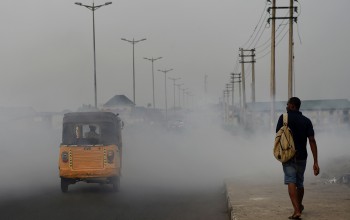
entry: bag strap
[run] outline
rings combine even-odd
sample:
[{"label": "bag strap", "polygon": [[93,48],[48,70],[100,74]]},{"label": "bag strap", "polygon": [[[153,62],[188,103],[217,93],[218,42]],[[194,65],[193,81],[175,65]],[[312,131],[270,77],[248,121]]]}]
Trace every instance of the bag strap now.
[{"label": "bag strap", "polygon": [[283,125],[287,126],[288,124],[288,113],[284,113],[283,116]]}]

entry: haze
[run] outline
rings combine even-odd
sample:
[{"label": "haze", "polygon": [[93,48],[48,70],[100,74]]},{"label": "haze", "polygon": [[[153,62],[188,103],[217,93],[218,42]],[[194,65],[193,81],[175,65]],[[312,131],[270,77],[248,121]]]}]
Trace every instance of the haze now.
[{"label": "haze", "polygon": [[[150,197],[153,193],[165,192],[172,193],[221,188],[227,178],[248,183],[264,183],[270,181],[283,184],[283,178],[281,164],[272,156],[273,133],[268,130],[243,133],[243,129],[234,134],[227,130],[222,129],[221,122],[215,110],[208,108],[204,111],[198,110],[187,114],[183,119],[185,123],[185,128],[179,132],[168,131],[161,127],[145,123],[141,123],[136,126],[126,124],[123,134],[123,150],[122,191],[128,194],[141,193]],[[41,194],[46,190],[60,192],[58,171],[57,166],[61,129],[48,128],[39,123],[25,123],[21,119],[1,124],[0,131],[1,146],[0,151],[0,170],[1,176],[0,193],[4,200],[11,198],[22,198],[28,194]],[[347,144],[349,140],[348,129],[337,132],[316,132],[316,138],[318,143],[321,174],[334,174],[328,170],[339,162],[338,158],[346,158],[341,161],[348,161],[349,153]],[[323,181],[319,178],[312,175],[312,157],[308,146],[309,158],[306,173],[308,183]],[[74,192],[84,187],[103,187],[98,185],[78,183],[69,187]]]},{"label": "haze", "polygon": [[[235,71],[238,49],[247,42],[259,20],[266,3],[262,0],[224,0],[220,1],[198,0],[185,1],[155,0],[142,1],[119,0],[95,11],[98,103],[99,107],[114,96],[123,94],[132,100],[132,45],[120,39],[148,39],[135,45],[136,85],[136,106],[145,106],[152,101],[151,63],[142,57],[164,57],[155,63],[155,69],[175,69],[168,73],[168,77],[181,77],[180,83],[184,84],[199,102],[205,99],[217,104],[231,72]],[[66,109],[74,111],[84,104],[94,104],[93,75],[92,12],[67,0],[53,1],[46,0],[18,1],[2,0],[2,11],[0,15],[1,36],[0,65],[1,74],[0,93],[1,107],[32,107],[39,112],[60,112]],[[232,134],[222,129],[218,109],[210,109],[201,102],[191,113],[184,114],[185,133],[166,133],[162,127],[152,127],[148,124],[133,126],[127,122],[123,132],[124,148],[122,188],[130,191],[162,188],[178,190],[221,186],[226,178],[247,179],[254,181],[275,180],[282,182],[282,171],[280,165],[272,156],[273,131],[264,131]],[[295,95],[304,100],[350,98],[348,62],[350,33],[348,12],[350,1],[300,0],[298,22],[295,26]],[[34,193],[46,187],[59,190],[59,180],[57,164],[61,132],[60,128],[49,128],[12,119],[1,119],[0,132],[1,147],[0,152],[1,194],[22,196],[23,191]],[[321,173],[325,163],[332,163],[335,158],[349,154],[348,146],[349,136],[347,130],[340,133],[315,133],[319,145]],[[287,37],[277,47],[277,100],[287,100]],[[256,101],[269,101],[270,55],[257,60],[256,67]],[[164,109],[164,75],[156,70],[155,74],[156,106]],[[173,89],[172,82],[168,80],[168,105],[172,107]],[[257,46],[267,41],[271,34],[268,26]],[[250,85],[251,75],[247,72],[247,101],[250,102]],[[204,96],[204,76],[208,75],[208,93]],[[311,163],[309,161],[307,173],[311,179]],[[279,0],[278,4],[287,5],[289,1]],[[91,5],[92,1],[80,1]],[[99,0],[95,4],[105,3]]]},{"label": "haze", "polygon": [[[181,81],[195,96],[198,101],[203,97],[204,87],[204,76],[208,74],[208,94],[214,102],[218,101],[224,87],[229,81],[229,75],[235,68],[238,50],[249,39],[267,2],[259,0],[231,0],[215,1],[203,0],[181,1],[158,0],[140,1],[120,0],[95,11],[98,102],[99,106],[117,94],[124,94],[132,100],[132,45],[119,39],[123,38],[132,39],[148,39],[135,45],[136,85],[136,105],[145,106],[152,101],[151,63],[142,57],[164,57],[155,63],[155,69],[175,69],[167,75],[173,77],[181,77]],[[65,0],[57,1],[37,0],[29,1],[19,0],[15,1],[3,0],[0,16],[1,36],[0,64],[1,72],[0,92],[1,106],[31,106],[38,111],[61,111],[65,109],[74,110],[83,104],[94,104],[93,76],[92,13],[85,8],[75,5],[73,1]],[[347,62],[350,49],[348,42],[350,38],[349,17],[345,16],[350,6],[350,2],[346,0],[329,1],[323,0],[307,0],[297,4],[301,13],[295,26],[295,94],[303,99],[323,99],[350,98],[349,86],[350,76]],[[287,46],[288,40],[286,36],[277,48],[277,100],[287,100]],[[256,101],[269,101],[270,55],[257,60],[256,69]],[[164,109],[164,75],[156,70],[155,77],[156,105]],[[270,29],[268,26],[257,45],[264,43],[270,36]],[[248,72],[247,77],[247,101],[250,101],[250,76]],[[168,95],[172,95],[172,83],[168,81]],[[279,0],[278,5],[289,5],[287,0]],[[97,0],[94,4],[102,4],[106,1]],[[80,1],[85,4],[91,4],[91,1]]]}]

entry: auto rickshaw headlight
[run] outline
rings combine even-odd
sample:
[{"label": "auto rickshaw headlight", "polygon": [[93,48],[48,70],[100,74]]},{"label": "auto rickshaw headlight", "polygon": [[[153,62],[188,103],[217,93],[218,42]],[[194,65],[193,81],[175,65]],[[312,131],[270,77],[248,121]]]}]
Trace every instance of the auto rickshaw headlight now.
[{"label": "auto rickshaw headlight", "polygon": [[112,150],[108,150],[107,153],[107,159],[108,163],[113,163],[114,159],[114,151]]},{"label": "auto rickshaw headlight", "polygon": [[66,151],[62,152],[61,157],[63,162],[66,163],[70,160],[69,159],[68,152],[64,152]]}]

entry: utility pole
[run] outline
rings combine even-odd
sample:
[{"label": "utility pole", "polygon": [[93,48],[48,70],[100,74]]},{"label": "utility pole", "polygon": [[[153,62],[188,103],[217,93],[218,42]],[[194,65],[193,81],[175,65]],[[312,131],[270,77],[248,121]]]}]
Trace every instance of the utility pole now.
[{"label": "utility pole", "polygon": [[176,82],[175,84],[176,80],[182,79],[180,78],[173,78],[169,77],[170,80],[173,80],[173,84],[174,94],[174,111],[176,107],[175,96],[175,86]]},{"label": "utility pole", "polygon": [[[229,117],[230,109],[230,100],[229,102],[230,95],[230,91],[232,92],[231,95],[233,95],[233,84],[229,83],[227,84],[226,84],[227,100],[228,115]],[[231,113],[233,117],[233,102],[232,103],[232,109]],[[233,100],[233,96],[232,99]]]},{"label": "utility pole", "polygon": [[155,93],[154,78],[154,61],[161,59],[162,57],[155,58],[151,57],[153,58],[148,58],[144,57],[144,59],[152,62],[152,80],[153,96],[153,106],[154,110],[156,108],[155,103]]},{"label": "utility pole", "polygon": [[234,73],[229,74],[232,75],[230,77],[231,81],[230,81],[232,85],[232,104],[234,108],[234,85],[235,81],[234,83],[235,76],[234,78]]},{"label": "utility pole", "polygon": [[255,98],[256,100],[255,95],[255,63],[256,61],[254,60],[255,54],[255,48],[253,49],[251,49],[251,53],[252,59],[251,64],[252,62],[252,103],[255,103]]},{"label": "utility pole", "polygon": [[[241,74],[239,73],[231,73],[231,79],[232,85],[232,89],[234,89],[234,83],[239,83],[239,106],[241,111],[242,111],[242,107],[241,92]],[[232,101],[233,103],[233,99],[232,97]],[[232,94],[233,96],[233,93]]]},{"label": "utility pole", "polygon": [[[288,74],[288,97],[293,97],[293,61],[294,57],[293,52],[293,21],[297,22],[297,17],[293,17],[293,11],[297,12],[297,7],[294,7],[294,1],[298,0],[290,0],[290,7],[276,7],[276,0],[272,0],[272,7],[268,7],[268,12],[272,11],[272,16],[268,20],[268,24],[272,19],[271,40],[271,92],[270,90],[271,96],[271,127],[274,123],[275,119],[275,98],[276,94],[275,69],[275,19],[289,19],[289,53]],[[289,17],[276,17],[276,9],[289,9],[290,13]],[[266,1],[271,2],[271,0]]]},{"label": "utility pole", "polygon": [[288,98],[291,98],[293,95],[293,61],[294,57],[293,56],[293,44],[294,46],[293,37],[293,20],[294,4],[294,0],[290,0],[290,10],[289,29],[289,49],[288,74]]},{"label": "utility pole", "polygon": [[[246,50],[242,49],[241,51],[243,51],[243,54],[240,55],[240,57],[251,57],[251,61],[243,61],[245,60],[240,61],[242,64],[247,63],[251,63],[252,65],[252,84],[251,88],[252,92],[252,103],[256,102],[255,101],[255,65],[254,65],[256,61],[255,62],[254,56],[255,58],[255,48]],[[251,52],[251,54],[249,55],[245,55],[244,52]]]},{"label": "utility pole", "polygon": [[[242,100],[241,96],[242,97],[241,87],[242,79],[241,81],[242,77],[241,79],[241,73],[232,73],[233,82],[235,83],[239,83],[239,105],[241,109],[242,107]],[[234,80],[237,79],[236,81]]]},{"label": "utility pole", "polygon": [[[272,129],[275,119],[275,107],[276,87],[276,83],[275,78],[276,80],[275,73],[275,43],[276,45],[275,36],[275,19],[272,19],[271,34],[271,63],[270,82],[270,90],[271,106],[271,110],[270,114],[271,120],[271,127]],[[276,0],[272,0],[272,18],[275,18],[276,16]]]},{"label": "utility pole", "polygon": [[227,87],[223,92],[223,94],[224,100],[223,98],[224,106],[224,121],[227,122],[228,120],[228,105],[229,107],[228,101],[229,91]]},{"label": "utility pole", "polygon": [[241,59],[240,63],[242,64],[241,69],[242,67],[241,78],[242,82],[243,98],[242,96],[243,100],[243,106],[242,111],[243,109],[243,115],[245,115],[246,102],[245,85],[245,77],[244,60],[244,52],[243,48],[240,48],[241,53],[240,55]]},{"label": "utility pole", "polygon": [[228,83],[230,84],[226,84],[227,99],[228,106],[230,104],[229,100],[230,96],[230,93],[229,92],[232,87],[232,84]]}]

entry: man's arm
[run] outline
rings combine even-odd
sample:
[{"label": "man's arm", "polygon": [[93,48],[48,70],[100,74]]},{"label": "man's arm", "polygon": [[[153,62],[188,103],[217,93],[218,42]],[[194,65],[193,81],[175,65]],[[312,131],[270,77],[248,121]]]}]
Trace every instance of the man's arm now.
[{"label": "man's arm", "polygon": [[316,141],[314,137],[315,136],[310,136],[309,138],[308,136],[310,146],[312,153],[314,161],[313,169],[314,171],[314,175],[317,176],[319,174],[320,170],[318,163],[318,154]]},{"label": "man's arm", "polygon": [[277,133],[283,125],[283,116],[282,114],[279,118],[278,123],[277,121],[276,132]]}]

